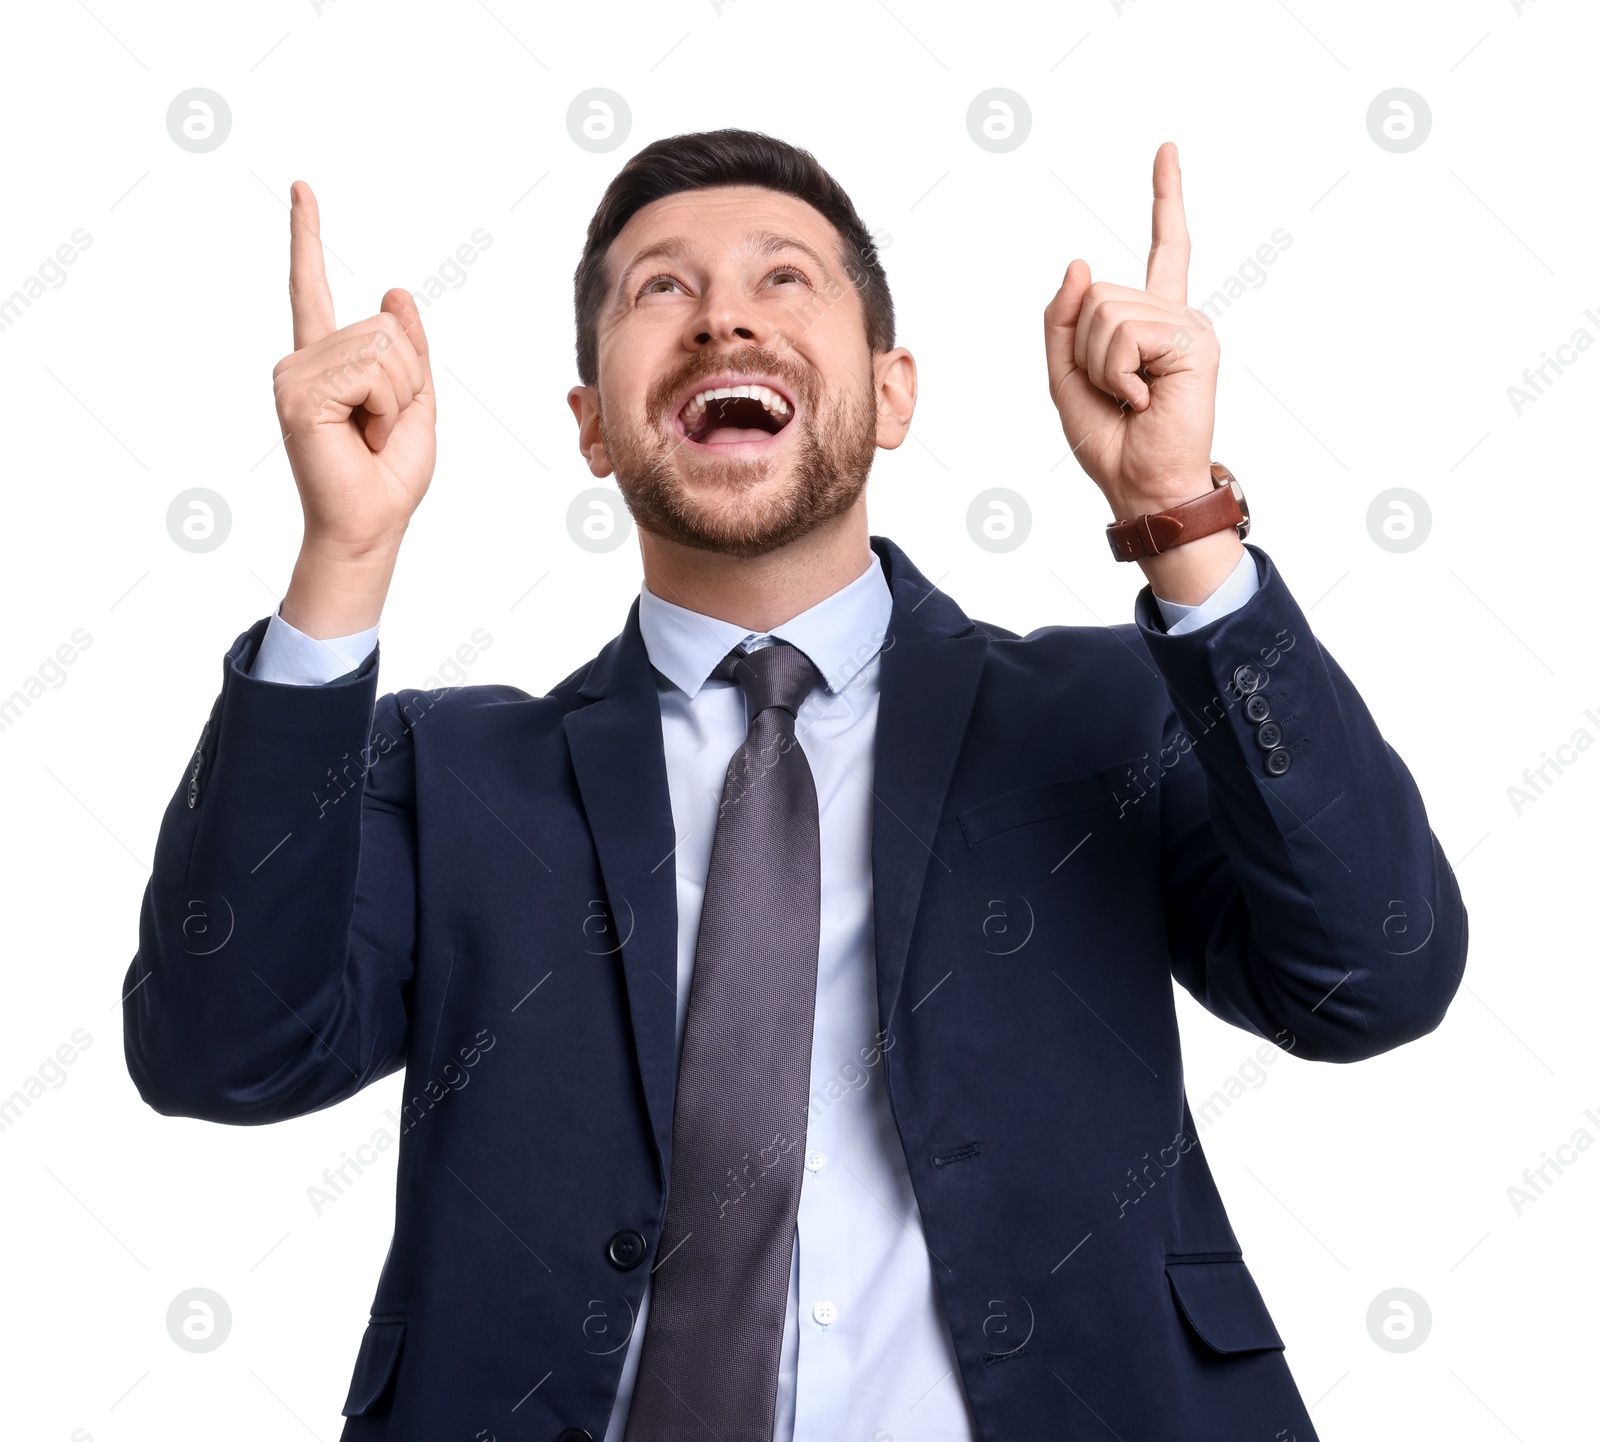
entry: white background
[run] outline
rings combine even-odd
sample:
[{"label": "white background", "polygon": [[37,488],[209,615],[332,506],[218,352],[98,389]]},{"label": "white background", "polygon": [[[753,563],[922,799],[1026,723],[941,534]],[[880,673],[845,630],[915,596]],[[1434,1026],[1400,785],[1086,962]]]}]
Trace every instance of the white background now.
[{"label": "white background", "polygon": [[[1041,316],[1070,259],[1082,254],[1102,278],[1142,285],[1155,148],[1176,139],[1184,167],[1198,303],[1282,226],[1294,242],[1225,314],[1216,452],[1245,483],[1263,546],[1415,775],[1470,908],[1471,952],[1460,996],[1436,1034],[1352,1068],[1281,1059],[1202,1135],[1219,1185],[1323,1438],[1591,1436],[1598,1146],[1516,1214],[1506,1189],[1580,1127],[1599,1142],[1592,830],[1600,754],[1589,750],[1518,814],[1506,789],[1581,726],[1600,740],[1590,575],[1597,518],[1592,436],[1600,353],[1586,353],[1518,416],[1506,390],[1581,325],[1600,341],[1594,172],[1597,16],[1574,0],[1398,4],[1364,0],[1079,0],[1046,6],[665,0],[613,5],[285,3],[238,5],[89,3],[9,9],[0,113],[8,143],[0,296],[19,286],[80,226],[93,243],[0,337],[5,467],[0,696],[21,685],[79,627],[93,644],[0,735],[6,991],[0,1014],[0,1098],[84,1027],[93,1042],[0,1137],[6,1289],[0,1431],[37,1440],[332,1437],[392,1223],[394,1150],[318,1217],[306,1189],[386,1121],[398,1075],[334,1109],[280,1126],[238,1129],[159,1117],[140,1102],[123,1067],[119,998],[158,822],[217,690],[225,647],[276,602],[297,549],[299,508],[276,432],[269,372],[289,347],[286,194],[297,177],[318,191],[339,324],[370,314],[392,284],[416,290],[480,226],[494,242],[425,315],[439,394],[441,456],[384,614],[384,689],[418,683],[478,627],[494,638],[467,676],[544,692],[618,630],[640,577],[635,545],[593,556],[569,539],[567,505],[590,485],[563,395],[574,380],[571,278],[592,209],[621,162],[652,138],[734,124],[806,146],[843,182],[879,243],[922,392],[911,440],[874,467],[871,519],[973,615],[1011,627],[1129,621],[1140,576],[1107,557],[1103,500],[1070,459],[1046,391]],[[1178,996],[1194,1104],[1247,1063],[1257,1043]],[[969,502],[997,484],[1026,497],[1034,528],[1017,551],[990,555],[967,535]],[[218,550],[192,555],[168,539],[167,505],[194,485],[226,496],[233,530]],[[167,1306],[191,1286],[220,1292],[233,1312],[227,1344],[196,1356],[168,1339]],[[219,91],[233,111],[226,143],[195,155],[168,138],[167,106],[195,85]],[[568,104],[591,86],[624,95],[633,125],[620,149],[590,154],[568,136]],[[1433,128],[1420,148],[1391,154],[1368,135],[1369,102],[1396,85],[1426,97]],[[969,138],[967,106],[991,86],[1024,95],[1033,125],[1022,146],[994,155]],[[1395,485],[1425,496],[1433,526],[1424,545],[1397,555],[1370,538],[1368,505]],[[1424,1345],[1395,1355],[1368,1336],[1368,1305],[1394,1286],[1420,1293],[1433,1315]]]}]

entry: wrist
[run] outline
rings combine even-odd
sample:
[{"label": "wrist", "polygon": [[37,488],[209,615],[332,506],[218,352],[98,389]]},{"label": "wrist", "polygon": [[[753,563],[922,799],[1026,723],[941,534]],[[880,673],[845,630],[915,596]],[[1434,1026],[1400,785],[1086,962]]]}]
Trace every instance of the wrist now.
[{"label": "wrist", "polygon": [[1141,487],[1138,491],[1106,495],[1115,519],[1120,522],[1167,510],[1205,496],[1215,487],[1209,468],[1203,468],[1190,475],[1162,481],[1159,486]]},{"label": "wrist", "polygon": [[283,618],[303,633],[317,640],[354,634],[378,624],[398,555],[398,537],[391,544],[357,547],[317,542],[308,536],[303,542],[279,610]]},{"label": "wrist", "polygon": [[1235,569],[1245,548],[1235,529],[1229,528],[1196,539],[1154,556],[1140,559],[1138,563],[1154,594],[1165,601],[1192,606],[1203,604]]}]

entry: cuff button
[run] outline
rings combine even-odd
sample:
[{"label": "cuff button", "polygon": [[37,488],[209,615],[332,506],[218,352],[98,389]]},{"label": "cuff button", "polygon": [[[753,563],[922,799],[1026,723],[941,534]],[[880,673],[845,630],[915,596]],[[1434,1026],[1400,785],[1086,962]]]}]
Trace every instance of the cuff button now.
[{"label": "cuff button", "polygon": [[1265,766],[1268,773],[1273,776],[1281,776],[1289,770],[1292,763],[1292,758],[1290,752],[1281,748],[1271,752],[1266,758]]},{"label": "cuff button", "polygon": [[1236,668],[1232,675],[1233,686],[1240,696],[1247,696],[1259,691],[1264,683],[1264,678],[1260,670],[1250,663],[1245,663]]},{"label": "cuff button", "polygon": [[1248,697],[1244,709],[1247,719],[1252,723],[1260,723],[1266,720],[1270,713],[1270,708],[1267,698],[1258,692]]},{"label": "cuff button", "polygon": [[1269,751],[1276,751],[1281,745],[1283,738],[1282,728],[1278,722],[1269,720],[1263,722],[1255,734],[1256,743],[1263,749]]}]

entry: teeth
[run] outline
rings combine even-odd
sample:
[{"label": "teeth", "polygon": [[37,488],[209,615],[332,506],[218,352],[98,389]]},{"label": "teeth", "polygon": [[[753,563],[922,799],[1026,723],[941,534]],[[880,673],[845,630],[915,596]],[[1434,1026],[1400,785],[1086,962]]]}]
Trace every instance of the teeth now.
[{"label": "teeth", "polygon": [[686,428],[692,430],[710,401],[737,397],[758,399],[774,416],[787,417],[792,409],[780,394],[762,384],[742,384],[735,386],[709,389],[694,395],[682,412]]}]

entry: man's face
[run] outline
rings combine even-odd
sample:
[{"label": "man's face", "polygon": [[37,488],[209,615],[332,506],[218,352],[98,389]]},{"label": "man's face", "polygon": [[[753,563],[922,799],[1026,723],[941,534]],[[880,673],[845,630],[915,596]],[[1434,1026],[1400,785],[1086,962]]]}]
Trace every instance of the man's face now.
[{"label": "man's face", "polygon": [[821,214],[795,197],[755,187],[720,187],[669,196],[636,212],[607,253],[612,283],[598,321],[599,385],[574,388],[568,398],[580,425],[580,446],[597,477],[612,473],[640,529],[697,549],[748,557],[772,551],[846,510],[860,498],[877,445],[898,446],[909,426],[915,369],[903,348],[875,356],[867,349],[862,301],[841,260],[839,234]]}]

